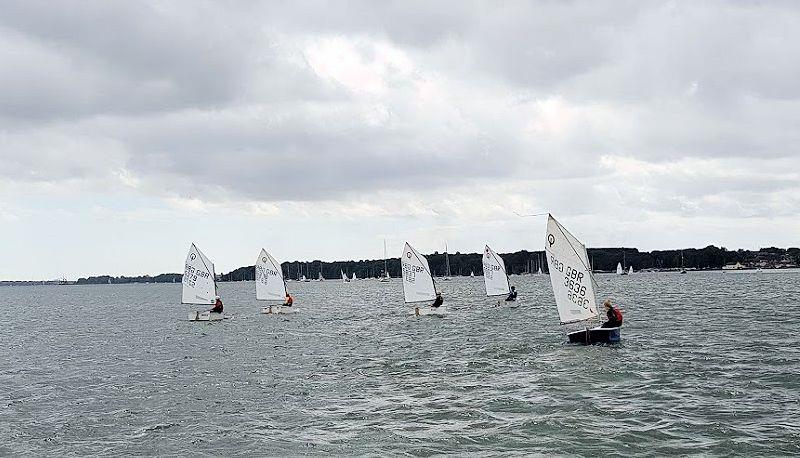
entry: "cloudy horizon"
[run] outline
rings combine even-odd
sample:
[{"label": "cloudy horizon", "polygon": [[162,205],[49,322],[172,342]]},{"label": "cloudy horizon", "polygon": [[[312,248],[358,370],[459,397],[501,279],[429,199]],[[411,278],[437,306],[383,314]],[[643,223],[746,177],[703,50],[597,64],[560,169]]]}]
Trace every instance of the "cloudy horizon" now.
[{"label": "cloudy horizon", "polygon": [[800,31],[800,5],[788,2],[321,2],[193,2],[4,1],[0,7],[0,231],[6,253],[0,280],[182,272],[187,247],[194,242],[225,272],[251,263],[263,246],[280,261],[374,259],[383,257],[383,238],[388,240],[390,258],[398,256],[406,239],[420,251],[478,252],[486,242],[499,252],[543,249],[545,220],[516,215],[550,212],[590,247],[628,246],[646,250],[718,245],[729,249],[797,246],[800,229]]}]

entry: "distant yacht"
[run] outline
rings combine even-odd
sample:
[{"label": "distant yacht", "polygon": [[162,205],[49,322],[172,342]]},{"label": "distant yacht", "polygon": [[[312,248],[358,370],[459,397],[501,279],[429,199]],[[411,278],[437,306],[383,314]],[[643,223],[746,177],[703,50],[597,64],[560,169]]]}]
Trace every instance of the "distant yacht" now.
[{"label": "distant yacht", "polygon": [[382,282],[389,282],[390,280],[390,276],[388,270],[388,265],[386,239],[384,239],[384,272],[382,277],[380,277],[379,281]]},{"label": "distant yacht", "polygon": [[680,274],[686,274],[687,272],[684,266],[684,257],[682,249],[681,251],[681,267]]},{"label": "distant yacht", "polygon": [[450,281],[451,279],[451,273],[450,268],[449,257],[447,248],[447,244],[445,242],[445,249],[446,269],[446,274],[444,278],[441,280],[446,281]]}]

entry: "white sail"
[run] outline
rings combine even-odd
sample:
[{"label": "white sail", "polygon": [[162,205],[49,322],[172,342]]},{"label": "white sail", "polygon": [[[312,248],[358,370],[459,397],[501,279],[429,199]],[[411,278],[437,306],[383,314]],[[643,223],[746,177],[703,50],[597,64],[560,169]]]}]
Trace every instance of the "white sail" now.
[{"label": "white sail", "polygon": [[585,246],[581,243],[550,215],[548,215],[547,232],[545,243],[545,248],[552,286],[561,323],[568,323],[581,321],[597,317],[597,311],[593,280],[591,275],[588,258]]},{"label": "white sail", "polygon": [[354,271],[352,275],[352,279],[353,281],[357,280],[357,277],[355,272]]},{"label": "white sail", "polygon": [[406,242],[401,259],[403,278],[403,282],[404,298],[406,303],[427,301],[431,301],[436,298],[435,284],[427,260]]},{"label": "white sail", "polygon": [[509,281],[503,260],[486,244],[484,251],[483,260],[483,266],[485,287],[487,296],[507,295],[510,291]]},{"label": "white sail", "polygon": [[262,249],[255,264],[256,282],[256,300],[271,300],[280,301],[284,300],[287,291],[280,264],[266,251]]},{"label": "white sail", "polygon": [[349,280],[347,276],[343,271],[344,270],[340,270],[342,280],[344,281],[342,282],[348,282]]},{"label": "white sail", "polygon": [[634,272],[633,267],[631,266],[629,266],[628,274],[632,275]]},{"label": "white sail", "polygon": [[214,304],[216,299],[216,287],[214,266],[212,262],[192,243],[185,261],[185,268],[183,278],[182,303],[187,304]]},{"label": "white sail", "polygon": [[618,275],[622,275],[624,271],[623,270],[621,263],[618,263],[616,270],[616,272]]}]

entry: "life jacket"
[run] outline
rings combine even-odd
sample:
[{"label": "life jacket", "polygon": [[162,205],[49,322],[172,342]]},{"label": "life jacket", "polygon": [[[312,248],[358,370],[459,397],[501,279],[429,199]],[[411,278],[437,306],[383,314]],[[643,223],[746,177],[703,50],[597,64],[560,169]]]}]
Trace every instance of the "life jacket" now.
[{"label": "life jacket", "polygon": [[612,309],[614,315],[617,322],[621,325],[623,321],[623,316],[621,311],[615,305]]},{"label": "life jacket", "polygon": [[292,296],[287,296],[285,303],[288,307],[289,306],[293,305],[293,300]]}]

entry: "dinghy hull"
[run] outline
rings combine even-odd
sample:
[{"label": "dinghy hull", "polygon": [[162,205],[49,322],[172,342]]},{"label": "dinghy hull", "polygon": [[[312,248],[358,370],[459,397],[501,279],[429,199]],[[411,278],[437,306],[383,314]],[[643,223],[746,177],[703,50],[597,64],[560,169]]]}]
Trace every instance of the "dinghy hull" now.
[{"label": "dinghy hull", "polygon": [[575,331],[568,334],[569,342],[583,345],[598,344],[614,344],[620,342],[620,327],[610,328],[602,328],[598,327],[593,329]]},{"label": "dinghy hull", "polygon": [[409,313],[410,315],[415,316],[432,316],[443,317],[447,314],[446,310],[442,307],[434,308],[426,306],[423,307],[419,307],[419,312],[417,312],[413,308]]},{"label": "dinghy hull", "polygon": [[262,308],[262,314],[292,314],[297,313],[297,310],[291,307],[285,307],[278,305],[276,306],[266,306]]},{"label": "dinghy hull", "polygon": [[224,318],[222,313],[215,313],[207,311],[198,311],[194,312],[189,312],[189,321],[220,321]]}]

